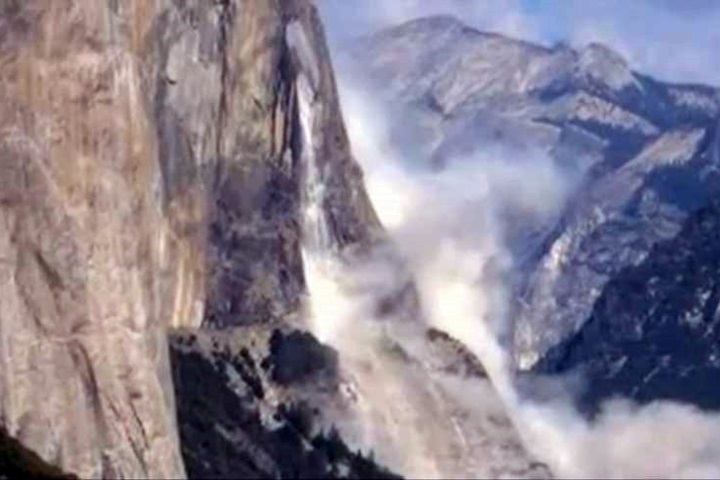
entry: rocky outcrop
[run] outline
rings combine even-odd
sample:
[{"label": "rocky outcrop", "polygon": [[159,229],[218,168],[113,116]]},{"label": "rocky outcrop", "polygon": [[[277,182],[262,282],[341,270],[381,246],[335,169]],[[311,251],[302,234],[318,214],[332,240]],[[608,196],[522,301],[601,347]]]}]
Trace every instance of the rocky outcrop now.
[{"label": "rocky outcrop", "polygon": [[607,284],[595,305],[591,316],[577,333],[551,349],[534,370],[541,373],[558,374],[580,370],[587,383],[578,397],[579,404],[588,414],[597,412],[602,401],[615,396],[623,396],[645,403],[660,399],[686,402],[708,409],[720,409],[720,351],[717,344],[717,327],[720,320],[720,287],[717,282],[720,271],[720,203],[716,201],[691,215],[676,238],[657,244],[640,265],[626,268]]},{"label": "rocky outcrop", "polygon": [[560,221],[557,233],[549,238],[543,255],[529,278],[519,312],[517,335],[518,357],[523,366],[528,366],[548,348],[581,328],[606,283],[616,277],[625,267],[637,265],[644,260],[656,243],[672,238],[679,233],[684,221],[690,213],[706,204],[720,193],[717,182],[718,159],[713,152],[718,139],[714,124],[702,128],[687,128],[671,131],[655,138],[636,156],[621,167],[609,172],[590,184],[575,198]]},{"label": "rocky outcrop", "polygon": [[516,338],[518,359],[523,367],[529,366],[547,349],[579,329],[588,317],[605,284],[617,276],[625,267],[637,265],[644,260],[656,243],[672,238],[679,233],[684,221],[692,211],[703,206],[719,193],[716,174],[717,160],[711,152],[716,141],[714,126],[707,128],[690,128],[668,132],[651,141],[638,155],[621,167],[588,184],[584,190],[573,198],[555,232],[539,250],[543,253],[528,279],[518,311]]},{"label": "rocky outcrop", "polygon": [[[350,450],[334,429],[325,427],[317,403],[312,401],[321,391],[330,394],[337,389],[337,360],[335,352],[321,345],[308,334],[280,326],[236,328],[219,332],[186,332],[173,335],[171,346],[174,380],[177,394],[183,455],[190,478],[397,478],[362,454]],[[288,371],[294,366],[293,360],[306,366],[300,370]]]}]

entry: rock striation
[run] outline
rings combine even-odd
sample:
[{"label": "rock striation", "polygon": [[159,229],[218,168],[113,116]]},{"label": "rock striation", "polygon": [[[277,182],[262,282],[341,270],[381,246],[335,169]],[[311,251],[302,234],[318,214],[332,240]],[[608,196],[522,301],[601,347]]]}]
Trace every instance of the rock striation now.
[{"label": "rock striation", "polygon": [[173,302],[162,296],[163,280],[155,273],[171,262],[162,245],[172,232],[153,194],[159,179],[157,141],[147,93],[152,87],[143,67],[150,50],[147,42],[158,7],[148,2],[60,1],[9,1],[0,3],[0,63],[0,230],[0,417],[7,431],[51,463],[82,477],[182,477],[184,470],[178,448],[165,330],[173,317],[179,315]]},{"label": "rock striation", "polygon": [[[310,147],[327,184],[325,208],[334,241],[340,248],[369,242],[383,232],[363,189],[361,172],[352,159],[337,102],[334,80],[317,13],[308,1],[95,0],[22,1],[0,1],[0,399],[0,420],[7,430],[49,462],[83,477],[181,478],[185,473],[179,446],[166,333],[171,328],[221,328],[272,321],[298,309],[305,290],[301,252],[304,157]],[[313,145],[303,147],[298,100],[301,87],[313,103]]]}]

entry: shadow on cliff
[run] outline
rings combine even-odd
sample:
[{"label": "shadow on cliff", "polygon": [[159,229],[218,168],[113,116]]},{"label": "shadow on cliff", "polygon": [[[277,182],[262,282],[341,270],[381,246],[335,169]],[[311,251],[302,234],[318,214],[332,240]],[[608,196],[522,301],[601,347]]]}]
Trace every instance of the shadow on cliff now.
[{"label": "shadow on cliff", "polygon": [[24,446],[17,440],[8,434],[4,428],[0,428],[0,478],[9,478],[64,479],[70,480],[79,478],[77,476],[63,472],[56,467],[49,464],[44,461],[34,452]]},{"label": "shadow on cliff", "polygon": [[321,412],[303,398],[302,390],[333,391],[337,388],[337,353],[321,344],[310,334],[295,330],[254,327],[240,327],[231,331],[175,332],[171,338],[171,359],[180,425],[182,453],[189,478],[399,478],[374,462],[372,453],[368,455],[350,449],[335,428],[321,426],[319,416]]}]

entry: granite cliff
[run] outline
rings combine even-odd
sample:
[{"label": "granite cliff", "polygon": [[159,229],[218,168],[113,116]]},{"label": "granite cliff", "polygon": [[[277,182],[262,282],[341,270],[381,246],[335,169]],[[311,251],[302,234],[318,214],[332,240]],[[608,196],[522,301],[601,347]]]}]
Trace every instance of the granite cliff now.
[{"label": "granite cliff", "polygon": [[300,250],[303,169],[298,86],[313,98],[313,128],[323,133],[311,145],[328,180],[326,211],[338,246],[369,242],[382,230],[364,193],[361,173],[351,158],[336,99],[332,73],[315,7],[304,1],[108,1],[62,0],[56,2],[3,0],[0,4],[0,157],[0,346],[0,418],[7,431],[49,462],[83,477],[182,477],[185,473],[179,445],[166,332],[172,328],[226,328],[240,325],[271,323],[298,309],[305,288]]},{"label": "granite cliff", "polygon": [[696,405],[706,410],[717,410],[720,406],[720,392],[717,388],[720,368],[720,354],[717,343],[717,325],[720,318],[719,300],[720,296],[717,280],[720,257],[718,246],[720,203],[716,200],[688,217],[678,235],[655,246],[641,264],[624,269],[608,283],[593,307],[592,314],[579,331],[551,349],[535,367],[536,372],[554,374],[580,371],[586,382],[577,399],[579,406],[588,414],[596,414],[602,401],[617,396],[627,397],[644,404],[657,400],[673,400]]}]

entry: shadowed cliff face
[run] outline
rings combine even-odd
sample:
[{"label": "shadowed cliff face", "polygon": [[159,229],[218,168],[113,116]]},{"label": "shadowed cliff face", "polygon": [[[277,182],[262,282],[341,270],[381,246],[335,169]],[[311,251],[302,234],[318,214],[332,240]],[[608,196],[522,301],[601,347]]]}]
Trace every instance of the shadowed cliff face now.
[{"label": "shadowed cliff face", "polygon": [[[321,172],[327,192],[323,209],[328,217],[332,237],[339,247],[366,242],[381,229],[364,191],[361,172],[352,159],[337,100],[333,76],[320,25],[315,11],[305,2],[241,2],[225,8],[222,45],[228,56],[222,80],[223,84],[220,100],[220,138],[211,195],[210,258],[212,273],[209,286],[206,320],[208,325],[223,326],[262,320],[266,317],[286,314],[297,308],[304,288],[300,250],[302,192],[306,174],[303,150],[311,150]],[[298,82],[309,86],[313,100],[313,125],[305,125],[313,139],[312,145],[303,145],[298,104]]]},{"label": "shadowed cliff face", "polygon": [[327,185],[324,207],[336,248],[368,244],[382,232],[363,189],[361,172],[352,159],[339,110],[329,58],[315,9],[306,1],[105,0],[0,1],[0,306],[0,417],[7,430],[52,463],[84,477],[178,477],[185,474],[178,447],[165,331],[169,327],[218,327],[267,321],[298,309],[305,286],[300,249],[303,169],[297,100],[298,78],[303,77],[312,91],[314,140],[311,146]]},{"label": "shadowed cliff face", "polygon": [[581,330],[549,351],[536,368],[537,372],[555,374],[579,369],[587,378],[585,388],[577,398],[581,407],[590,414],[598,413],[601,401],[620,395],[644,404],[659,400],[673,400],[690,403],[706,410],[717,410],[720,405],[718,382],[720,366],[716,331],[720,313],[720,289],[717,284],[720,256],[718,252],[720,203],[716,200],[689,216],[678,236],[655,246],[640,265],[624,269],[608,284],[595,304],[591,315]]}]

